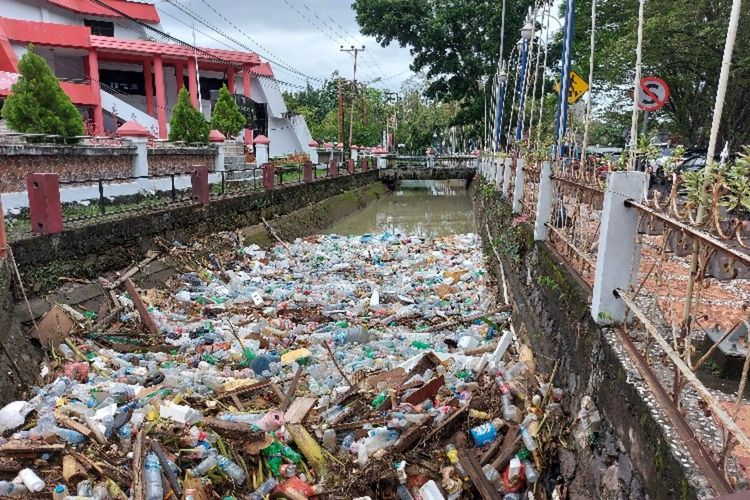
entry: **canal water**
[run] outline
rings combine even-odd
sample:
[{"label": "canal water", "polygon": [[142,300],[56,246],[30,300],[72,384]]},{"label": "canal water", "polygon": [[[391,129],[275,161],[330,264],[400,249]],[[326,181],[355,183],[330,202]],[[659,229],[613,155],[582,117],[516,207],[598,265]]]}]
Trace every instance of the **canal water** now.
[{"label": "canal water", "polygon": [[407,234],[430,238],[476,232],[470,191],[465,180],[449,180],[447,181],[402,181],[398,188],[379,199],[365,208],[344,218],[325,232],[328,234],[353,235],[385,232]]}]

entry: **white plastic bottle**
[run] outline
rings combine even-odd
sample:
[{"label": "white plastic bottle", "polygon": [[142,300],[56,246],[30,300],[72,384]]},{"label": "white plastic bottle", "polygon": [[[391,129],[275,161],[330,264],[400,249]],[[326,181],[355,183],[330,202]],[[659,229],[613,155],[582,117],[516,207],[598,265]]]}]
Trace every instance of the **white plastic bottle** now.
[{"label": "white plastic bottle", "polygon": [[164,493],[161,472],[161,466],[157,457],[154,453],[149,453],[146,455],[145,466],[146,498],[148,500],[163,500]]},{"label": "white plastic bottle", "polygon": [[18,477],[23,483],[30,492],[36,493],[43,490],[45,486],[44,482],[35,472],[28,468],[20,470]]}]

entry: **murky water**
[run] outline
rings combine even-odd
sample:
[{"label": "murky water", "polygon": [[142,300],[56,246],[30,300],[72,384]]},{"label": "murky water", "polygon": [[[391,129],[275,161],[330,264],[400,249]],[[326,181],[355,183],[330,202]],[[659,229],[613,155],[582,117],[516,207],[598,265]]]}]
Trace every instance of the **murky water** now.
[{"label": "murky water", "polygon": [[327,234],[355,235],[388,231],[394,233],[412,234],[423,237],[435,237],[475,232],[475,223],[470,195],[464,180],[452,180],[448,181],[403,181],[397,190],[381,198],[364,209],[346,217],[327,230]]}]

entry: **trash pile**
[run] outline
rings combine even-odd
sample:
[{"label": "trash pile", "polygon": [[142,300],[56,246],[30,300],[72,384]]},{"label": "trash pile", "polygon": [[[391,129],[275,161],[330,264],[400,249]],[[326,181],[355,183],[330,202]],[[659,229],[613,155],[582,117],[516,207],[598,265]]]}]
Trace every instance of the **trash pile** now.
[{"label": "trash pile", "polygon": [[477,235],[466,235],[430,240],[385,234],[354,237],[320,236],[280,244],[269,250],[239,246],[225,256],[209,255],[200,267],[179,275],[168,290],[136,291],[126,274],[119,280],[129,292],[111,294],[117,301],[107,323],[90,314],[81,334],[59,340],[46,387],[34,388],[28,400],[9,403],[0,412],[0,496],[61,499],[264,498],[379,498],[420,499],[490,498],[521,499],[527,490],[551,498],[557,477],[549,471],[566,429],[560,404],[563,394],[537,371],[533,353],[508,330],[509,308],[495,306]]}]

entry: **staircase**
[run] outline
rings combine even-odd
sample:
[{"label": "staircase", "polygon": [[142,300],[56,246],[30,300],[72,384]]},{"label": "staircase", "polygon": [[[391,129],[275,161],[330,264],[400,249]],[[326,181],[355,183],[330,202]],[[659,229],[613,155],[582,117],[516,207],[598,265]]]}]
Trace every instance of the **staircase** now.
[{"label": "staircase", "polygon": [[101,92],[101,102],[103,110],[117,117],[124,121],[136,121],[140,124],[154,133],[158,137],[158,120],[117,96],[110,93],[102,89]]}]

